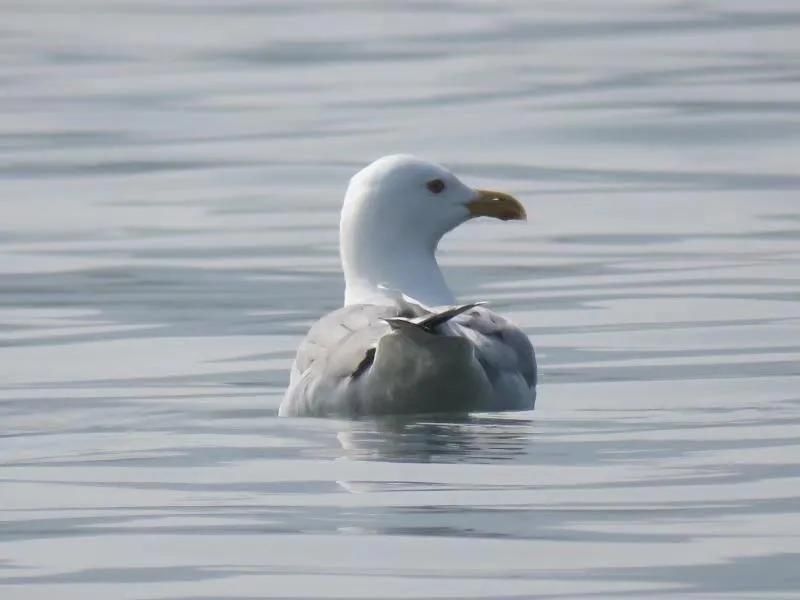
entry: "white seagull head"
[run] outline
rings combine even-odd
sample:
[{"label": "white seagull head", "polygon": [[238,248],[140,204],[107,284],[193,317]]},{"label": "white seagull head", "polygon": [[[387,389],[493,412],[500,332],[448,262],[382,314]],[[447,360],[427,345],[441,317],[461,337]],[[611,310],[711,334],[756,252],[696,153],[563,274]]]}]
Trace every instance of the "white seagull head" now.
[{"label": "white seagull head", "polygon": [[485,216],[506,220],[526,219],[525,209],[514,197],[504,193],[470,188],[443,166],[408,155],[390,155],[376,160],[352,177],[346,193],[341,217],[340,234],[341,255],[346,284],[345,303],[378,302],[385,295],[381,286],[399,291],[425,304],[432,305],[452,303],[454,299],[435,261],[435,250],[442,236],[460,224],[474,217]]}]

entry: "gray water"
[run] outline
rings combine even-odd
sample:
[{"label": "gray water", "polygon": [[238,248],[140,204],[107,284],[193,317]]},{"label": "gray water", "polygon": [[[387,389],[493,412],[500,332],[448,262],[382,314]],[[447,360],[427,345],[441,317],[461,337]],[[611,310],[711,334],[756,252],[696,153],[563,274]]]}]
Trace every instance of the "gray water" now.
[{"label": "gray water", "polygon": [[[5,0],[0,6],[0,598],[8,599],[501,598],[799,598],[800,579],[800,6],[794,1],[348,2]],[[337,213],[349,175],[380,154],[407,151],[448,164],[470,184],[512,192],[527,205],[530,223],[469,222],[444,240],[439,257],[462,299],[485,299],[524,328],[537,347],[542,377],[536,411],[446,420],[343,421],[276,418],[293,351],[313,319],[341,304],[343,288],[337,257]]]}]

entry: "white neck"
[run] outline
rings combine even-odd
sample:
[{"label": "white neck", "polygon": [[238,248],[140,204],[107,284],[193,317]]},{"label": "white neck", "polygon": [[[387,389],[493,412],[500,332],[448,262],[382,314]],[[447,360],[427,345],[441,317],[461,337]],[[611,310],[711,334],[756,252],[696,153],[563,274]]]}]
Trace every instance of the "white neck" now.
[{"label": "white neck", "polygon": [[374,228],[368,221],[377,216],[343,210],[340,228],[341,259],[346,283],[345,305],[364,303],[382,303],[391,301],[389,296],[379,286],[399,291],[425,305],[436,306],[455,304],[455,298],[446,283],[435,257],[436,248],[443,233],[426,233],[422,227],[395,228],[390,232],[376,222]]}]

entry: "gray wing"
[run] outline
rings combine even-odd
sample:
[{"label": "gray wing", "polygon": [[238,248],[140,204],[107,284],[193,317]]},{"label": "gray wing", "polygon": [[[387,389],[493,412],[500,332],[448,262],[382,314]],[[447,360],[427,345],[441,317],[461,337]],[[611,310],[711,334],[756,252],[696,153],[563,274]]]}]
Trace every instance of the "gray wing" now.
[{"label": "gray wing", "polygon": [[394,306],[362,305],[350,305],[336,310],[326,315],[313,325],[299,347],[294,365],[297,372],[301,374],[311,368],[328,368],[335,372],[352,373],[363,358],[366,351],[388,328],[387,324],[381,320],[400,316],[400,309]]},{"label": "gray wing", "polygon": [[374,350],[378,340],[391,329],[384,319],[406,316],[413,316],[399,306],[363,305],[344,306],[328,314],[314,324],[299,346],[290,377],[290,384],[280,408],[279,415],[325,414],[332,412],[342,412],[324,405],[338,400],[332,390],[325,389],[328,382],[335,382],[358,372],[359,368]]},{"label": "gray wing", "polygon": [[532,409],[535,403],[537,376],[537,365],[533,346],[528,337],[521,329],[503,317],[483,306],[477,306],[448,322],[451,333],[464,336],[472,342],[476,357],[493,387],[495,398],[492,410],[523,410]]},{"label": "gray wing", "polygon": [[472,304],[433,310],[402,302],[393,305],[352,305],[334,311],[316,322],[300,345],[292,371],[290,384],[278,413],[287,416],[340,414],[351,415],[390,412],[418,412],[459,410],[519,410],[533,408],[535,397],[536,367],[533,349],[526,335],[511,323],[487,309]]}]

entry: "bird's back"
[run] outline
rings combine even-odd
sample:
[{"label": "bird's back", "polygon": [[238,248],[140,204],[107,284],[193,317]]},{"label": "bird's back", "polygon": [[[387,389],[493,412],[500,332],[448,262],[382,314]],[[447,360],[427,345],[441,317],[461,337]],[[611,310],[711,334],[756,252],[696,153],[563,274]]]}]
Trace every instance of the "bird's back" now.
[{"label": "bird's back", "polygon": [[400,301],[384,305],[362,304],[346,306],[330,313],[314,324],[299,348],[292,370],[291,381],[280,408],[280,415],[351,416],[370,414],[496,410],[521,410],[533,408],[535,399],[536,365],[533,349],[526,335],[514,325],[484,307],[471,305],[440,310],[431,310],[409,302]]}]

